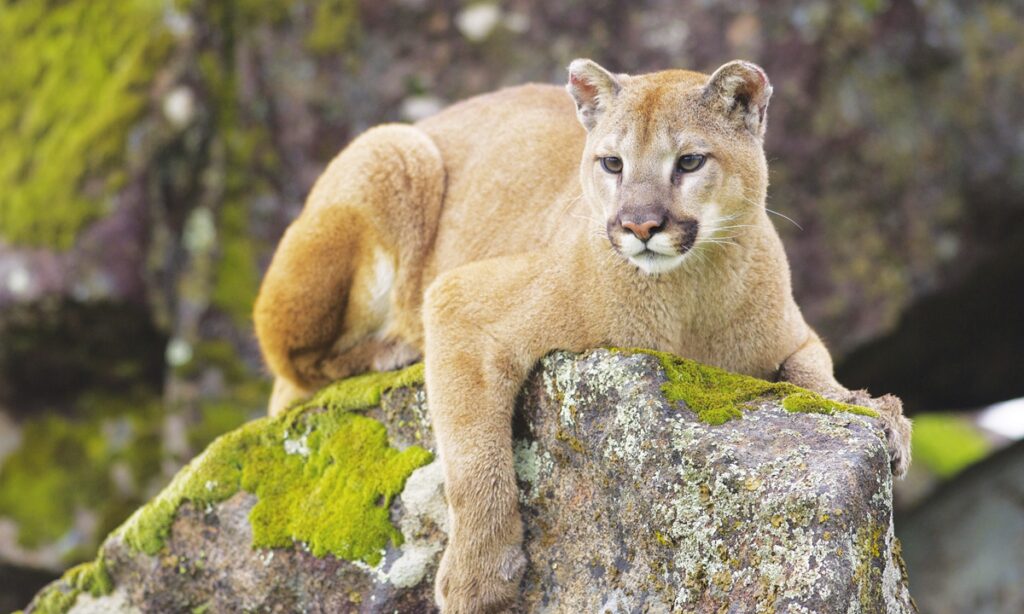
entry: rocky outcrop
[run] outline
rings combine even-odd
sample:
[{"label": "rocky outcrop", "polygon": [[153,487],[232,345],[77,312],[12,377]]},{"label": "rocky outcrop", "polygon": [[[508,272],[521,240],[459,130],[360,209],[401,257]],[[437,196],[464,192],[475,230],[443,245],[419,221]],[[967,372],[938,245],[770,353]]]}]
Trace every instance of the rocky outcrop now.
[{"label": "rocky outcrop", "polygon": [[906,543],[907,565],[913,576],[922,611],[937,614],[958,614],[962,612],[981,614],[998,614],[1024,611],[1024,512],[1024,442],[1019,442],[959,474],[919,505],[901,524],[900,538]]},{"label": "rocky outcrop", "polygon": [[[515,427],[515,451],[530,568],[524,582],[522,604],[527,611],[598,611],[787,612],[913,612],[892,520],[890,471],[881,431],[865,409],[838,406],[792,387],[740,377],[664,355],[598,350],[579,355],[556,353],[543,360],[524,389]],[[278,419],[260,419],[219,439],[175,478],[173,484],[107,539],[96,561],[74,569],[38,595],[26,612],[190,611],[431,612],[431,580],[445,541],[446,515],[440,467],[429,451],[432,441],[418,366],[397,374],[375,374],[340,382]],[[797,393],[801,403],[785,402]]]}]

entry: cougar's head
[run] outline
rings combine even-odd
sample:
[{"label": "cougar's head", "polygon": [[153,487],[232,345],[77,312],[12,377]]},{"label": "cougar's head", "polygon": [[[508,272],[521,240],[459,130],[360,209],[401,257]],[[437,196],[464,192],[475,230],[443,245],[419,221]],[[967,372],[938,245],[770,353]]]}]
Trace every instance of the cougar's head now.
[{"label": "cougar's head", "polygon": [[762,143],[765,126],[765,113],[772,90],[764,71],[754,64],[737,60],[726,64],[709,76],[689,71],[673,70],[638,76],[613,74],[592,61],[581,58],[570,63],[568,89],[576,102],[578,118],[588,132],[581,168],[581,181],[586,200],[601,208],[608,238],[615,250],[647,274],[665,273],[679,266],[692,252],[733,242],[763,209],[767,182],[767,170]]}]

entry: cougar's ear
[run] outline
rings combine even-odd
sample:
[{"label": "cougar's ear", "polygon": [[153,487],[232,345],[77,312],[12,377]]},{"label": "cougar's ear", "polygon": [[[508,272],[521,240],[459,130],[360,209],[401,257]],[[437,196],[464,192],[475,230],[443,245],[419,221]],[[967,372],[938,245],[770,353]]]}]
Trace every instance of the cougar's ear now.
[{"label": "cougar's ear", "polygon": [[621,89],[621,84],[613,74],[591,60],[587,59],[576,59],[568,66],[569,80],[566,88],[575,100],[579,120],[588,131],[592,129],[604,111]]},{"label": "cougar's ear", "polygon": [[738,128],[746,129],[758,137],[764,136],[766,111],[772,92],[772,88],[764,71],[758,66],[749,62],[737,60],[723,65],[714,72],[704,90],[704,99],[714,108],[725,114]]}]

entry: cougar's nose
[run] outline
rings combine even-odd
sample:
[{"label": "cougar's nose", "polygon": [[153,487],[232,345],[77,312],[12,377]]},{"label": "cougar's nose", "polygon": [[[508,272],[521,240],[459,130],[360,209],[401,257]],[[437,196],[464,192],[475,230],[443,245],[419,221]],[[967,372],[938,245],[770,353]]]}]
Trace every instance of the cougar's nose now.
[{"label": "cougar's nose", "polygon": [[624,214],[620,216],[620,225],[625,229],[630,231],[640,240],[645,241],[658,232],[663,228],[665,221],[665,216],[664,212],[652,211]]}]

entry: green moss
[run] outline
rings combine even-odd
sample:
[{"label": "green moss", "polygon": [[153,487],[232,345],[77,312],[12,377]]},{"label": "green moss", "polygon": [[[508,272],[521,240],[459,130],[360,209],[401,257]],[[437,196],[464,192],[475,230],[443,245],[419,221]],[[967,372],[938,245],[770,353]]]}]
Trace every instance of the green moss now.
[{"label": "green moss", "polygon": [[[113,529],[142,501],[138,496],[124,493],[115,486],[112,475],[113,468],[120,463],[131,469],[136,486],[143,485],[159,474],[160,456],[160,408],[156,399],[129,394],[130,399],[111,399],[100,397],[84,397],[79,403],[81,418],[75,419],[52,415],[28,421],[24,426],[22,444],[0,467],[0,514],[14,520],[19,528],[18,539],[22,545],[32,548],[57,541],[71,529],[76,510],[89,509],[99,517],[98,537]],[[86,544],[90,551],[96,544]]]},{"label": "green moss", "polygon": [[791,394],[784,398],[782,404],[785,410],[796,413],[817,413],[831,415],[841,412],[850,413],[872,417],[877,417],[878,413],[870,409],[831,400],[811,392],[804,391]]},{"label": "green moss", "polygon": [[78,565],[66,571],[60,580],[45,587],[33,601],[33,613],[40,614],[63,614],[71,609],[80,594],[87,593],[94,597],[109,594],[113,589],[113,581],[108,572],[102,550],[96,560]]},{"label": "green moss", "polygon": [[220,256],[217,262],[216,273],[216,282],[212,294],[212,300],[215,305],[226,312],[239,326],[248,327],[251,316],[251,310],[259,286],[260,276],[256,260],[256,251],[248,228],[247,209],[242,200],[236,199],[224,204],[220,216]]},{"label": "green moss", "polygon": [[184,378],[191,378],[199,376],[205,369],[212,368],[219,369],[228,383],[235,383],[243,380],[247,375],[246,365],[240,360],[238,351],[228,340],[204,340],[194,346],[191,360],[175,368],[175,374]]},{"label": "green moss", "polygon": [[914,460],[941,477],[951,477],[966,467],[983,458],[991,451],[991,445],[968,420],[960,416],[936,414],[925,414],[915,419],[912,441],[912,452]]},{"label": "green moss", "polygon": [[389,520],[389,505],[412,471],[430,461],[431,453],[415,446],[399,451],[388,446],[385,426],[374,420],[349,411],[377,404],[384,390],[421,380],[423,367],[413,367],[397,373],[373,374],[342,381],[324,390],[311,402],[280,417],[259,419],[219,438],[175,477],[171,485],[150,503],[136,512],[119,531],[129,546],[151,555],[162,550],[178,507],[187,500],[202,505],[223,501],[243,489],[259,499],[250,513],[254,547],[289,547],[301,541],[317,556],[329,555],[376,564],[386,542],[400,543],[401,535]]},{"label": "green moss", "polygon": [[332,54],[343,50],[353,44],[352,40],[357,30],[359,18],[358,2],[354,0],[324,0],[316,4],[312,27],[306,39],[307,47],[316,54]]},{"label": "green moss", "polygon": [[321,407],[337,410],[348,410],[369,407],[379,404],[382,393],[391,388],[407,387],[424,382],[424,371],[422,363],[419,363],[398,371],[374,372],[361,375],[337,382],[328,386],[319,392],[309,401],[301,405],[302,409],[314,407]]},{"label": "green moss", "polygon": [[47,586],[34,600],[32,610],[34,614],[63,614],[69,611],[74,604],[81,591],[59,583]]},{"label": "green moss", "polygon": [[80,499],[102,487],[103,477],[90,469],[100,460],[103,446],[98,428],[93,425],[82,428],[63,418],[48,417],[28,423],[24,431],[24,444],[0,467],[0,514],[12,518],[19,526],[18,542],[27,547],[36,547],[60,538],[71,526],[76,505],[93,503]]},{"label": "green moss", "polygon": [[430,461],[431,453],[417,447],[400,452],[388,447],[386,430],[380,422],[351,413],[332,412],[317,421],[317,426],[308,436],[309,456],[305,458],[300,454],[284,455],[282,446],[256,448],[242,474],[242,488],[258,495],[259,501],[250,514],[255,545],[263,547],[289,547],[296,541],[306,542],[315,556],[323,556],[329,553],[341,558],[376,564],[380,557],[380,550],[390,541],[396,544],[401,543],[401,534],[389,521],[389,508],[392,498],[400,492],[406,479],[412,471]]},{"label": "green moss", "polygon": [[786,382],[772,382],[730,372],[667,353],[643,349],[628,350],[658,357],[668,379],[661,389],[669,401],[683,401],[705,423],[717,425],[742,416],[742,409],[754,409],[753,402],[765,398],[782,399],[784,407],[789,411],[811,413],[832,413],[842,411],[871,416],[878,414],[868,409],[831,401],[819,395]]},{"label": "green moss", "polygon": [[198,453],[217,437],[242,425],[247,421],[263,414],[271,391],[270,381],[254,376],[250,369],[239,357],[239,351],[227,340],[203,340],[195,346],[191,359],[186,363],[175,368],[175,374],[184,379],[197,380],[212,371],[219,373],[225,385],[220,395],[207,397],[199,402],[199,414],[188,427],[188,437],[190,448]]},{"label": "green moss", "polygon": [[[121,524],[143,501],[144,494],[163,484],[162,465],[165,459],[161,432],[163,411],[158,398],[131,393],[120,399],[101,395],[86,395],[78,400],[75,418],[51,415],[28,421],[24,424],[23,443],[0,467],[0,514],[15,521],[19,529],[18,538],[22,545],[31,548],[59,542],[71,528],[77,511],[86,509],[97,517],[98,525],[94,538],[98,539]],[[237,427],[262,409],[269,391],[266,381],[244,380],[230,388],[231,397],[201,404],[201,419],[188,430],[189,444],[200,451],[216,437]],[[86,540],[79,549],[66,552],[65,559],[70,562],[80,561],[95,549],[96,543]],[[127,468],[132,480],[127,491],[121,482],[114,483],[117,468]]]},{"label": "green moss", "polygon": [[96,560],[78,565],[66,571],[63,577],[64,581],[73,588],[90,594],[95,597],[111,593],[113,589],[113,581],[107,569],[102,550]]},{"label": "green moss", "polygon": [[124,183],[123,158],[129,130],[148,104],[146,87],[169,47],[169,37],[162,27],[163,2],[159,0],[50,0],[31,2],[4,2],[0,15],[0,54],[5,60],[3,86],[0,90],[0,186],[0,233],[7,242],[68,248],[82,225],[103,213],[108,197]]}]

